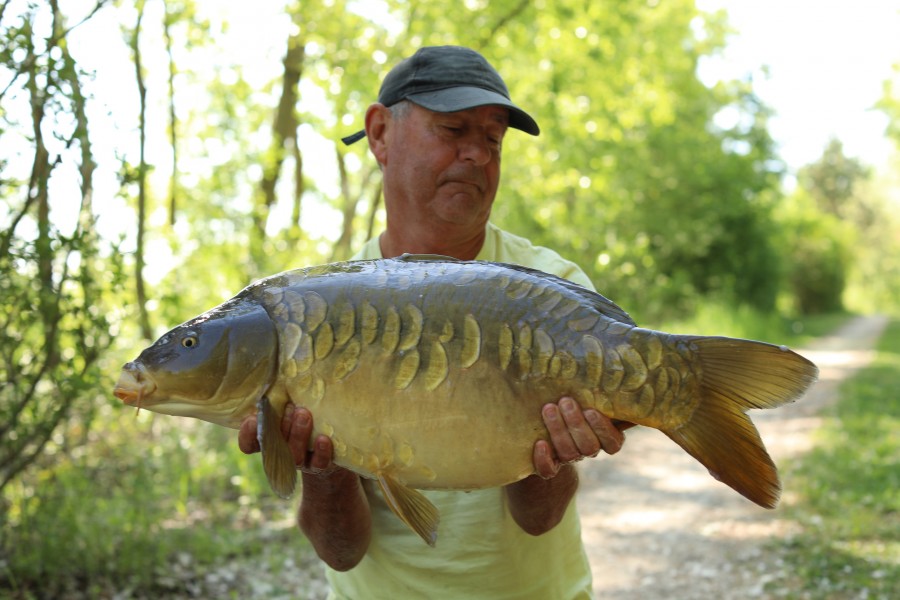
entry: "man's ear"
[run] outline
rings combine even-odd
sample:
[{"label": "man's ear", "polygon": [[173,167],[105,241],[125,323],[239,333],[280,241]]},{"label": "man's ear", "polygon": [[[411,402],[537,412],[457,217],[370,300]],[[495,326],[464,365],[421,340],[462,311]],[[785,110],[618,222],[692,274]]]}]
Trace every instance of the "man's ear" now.
[{"label": "man's ear", "polygon": [[388,133],[391,123],[392,116],[389,108],[379,103],[373,103],[367,110],[365,118],[365,127],[370,150],[379,164],[384,165],[387,161],[387,144]]}]

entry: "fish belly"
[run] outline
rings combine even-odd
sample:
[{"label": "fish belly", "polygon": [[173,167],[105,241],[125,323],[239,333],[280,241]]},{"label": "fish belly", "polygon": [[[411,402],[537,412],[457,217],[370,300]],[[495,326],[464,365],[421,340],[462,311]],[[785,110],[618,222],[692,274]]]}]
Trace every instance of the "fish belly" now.
[{"label": "fish belly", "polygon": [[334,445],[336,463],[367,477],[388,474],[408,486],[423,489],[478,489],[503,485],[520,480],[533,472],[532,448],[536,440],[547,437],[541,417],[541,402],[533,394],[518,395],[513,385],[495,369],[484,363],[465,370],[453,369],[444,383],[433,390],[426,391],[413,386],[403,390],[396,390],[394,369],[360,368],[345,380],[329,382],[320,400],[306,401],[313,414],[316,430],[330,437]]}]

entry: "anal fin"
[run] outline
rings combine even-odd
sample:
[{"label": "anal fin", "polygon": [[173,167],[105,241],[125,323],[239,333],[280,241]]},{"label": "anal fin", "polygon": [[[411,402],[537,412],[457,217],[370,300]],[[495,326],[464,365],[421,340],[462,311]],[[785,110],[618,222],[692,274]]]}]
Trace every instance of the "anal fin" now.
[{"label": "anal fin", "polygon": [[290,497],[295,489],[297,477],[296,473],[297,469],[290,449],[281,432],[281,423],[282,417],[272,406],[268,398],[264,396],[258,402],[258,416],[257,435],[261,450],[264,470],[271,487],[276,494],[285,499]]},{"label": "anal fin", "polygon": [[389,475],[378,473],[377,480],[383,495],[389,507],[402,521],[414,531],[430,546],[435,546],[439,519],[439,513],[436,507],[422,494],[418,491],[402,484]]}]

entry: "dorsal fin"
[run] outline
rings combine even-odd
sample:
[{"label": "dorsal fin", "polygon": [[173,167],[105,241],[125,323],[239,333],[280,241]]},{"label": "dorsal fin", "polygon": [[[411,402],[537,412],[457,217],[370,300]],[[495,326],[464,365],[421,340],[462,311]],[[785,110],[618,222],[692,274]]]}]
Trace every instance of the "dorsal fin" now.
[{"label": "dorsal fin", "polygon": [[405,253],[395,258],[398,260],[408,262],[465,262],[449,256],[436,254],[417,254]]},{"label": "dorsal fin", "polygon": [[605,316],[633,327],[638,326],[627,312],[611,300],[599,293],[566,279],[535,269],[514,264],[500,263],[491,263],[527,274],[531,276],[550,280],[568,289],[583,299],[585,303],[593,306]]}]

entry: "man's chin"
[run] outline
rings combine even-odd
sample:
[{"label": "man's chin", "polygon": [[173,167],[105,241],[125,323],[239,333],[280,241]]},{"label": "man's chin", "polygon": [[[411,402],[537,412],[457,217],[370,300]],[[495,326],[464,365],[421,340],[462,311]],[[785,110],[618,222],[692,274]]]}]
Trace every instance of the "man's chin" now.
[{"label": "man's chin", "polygon": [[435,213],[442,223],[460,228],[483,229],[490,214],[490,210],[485,208],[483,201],[476,200],[464,195],[455,195],[448,204],[437,208]]}]

